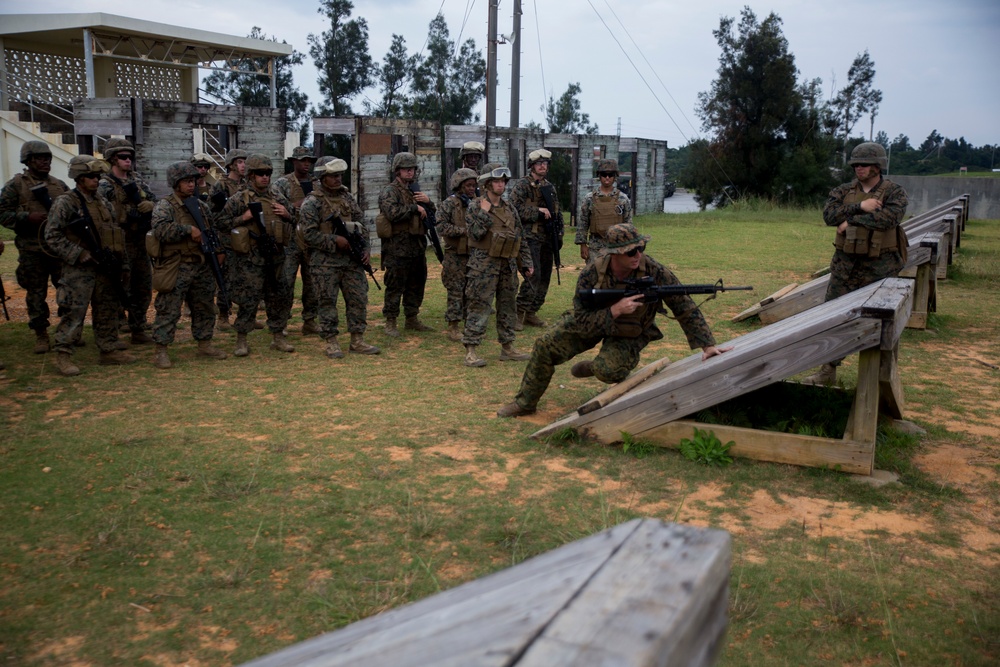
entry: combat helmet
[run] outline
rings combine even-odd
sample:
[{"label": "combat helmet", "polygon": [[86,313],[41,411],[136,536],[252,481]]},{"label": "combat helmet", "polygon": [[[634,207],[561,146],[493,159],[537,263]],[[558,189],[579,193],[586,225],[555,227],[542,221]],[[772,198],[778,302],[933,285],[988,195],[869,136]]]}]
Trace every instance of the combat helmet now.
[{"label": "combat helmet", "polygon": [[529,152],[527,165],[529,169],[536,163],[542,161],[551,161],[552,153],[544,148],[532,151],[530,154]]},{"label": "combat helmet", "polygon": [[597,172],[598,174],[611,172],[617,175],[619,170],[617,162],[614,160],[608,158],[599,160],[597,167]]},{"label": "combat helmet", "polygon": [[213,161],[209,154],[201,152],[195,154],[190,158],[189,162],[196,167],[202,165],[208,168],[211,168]]},{"label": "combat helmet", "polygon": [[852,166],[859,164],[875,164],[879,166],[881,172],[887,171],[887,156],[885,148],[880,144],[876,142],[864,142],[855,147],[852,152],[848,163]]},{"label": "combat helmet", "polygon": [[478,179],[478,175],[474,170],[466,168],[460,168],[454,172],[450,179],[450,183],[449,184],[451,192],[457,192],[465,181],[472,179]]},{"label": "combat helmet", "polygon": [[348,167],[347,163],[342,159],[330,156],[325,156],[321,158],[314,167],[313,172],[314,177],[321,178],[324,176],[342,174],[347,171]]},{"label": "combat helmet", "polygon": [[501,178],[506,181],[511,178],[511,170],[499,163],[488,163],[483,169],[477,180],[481,186],[487,185],[490,181]]},{"label": "combat helmet", "polygon": [[634,225],[626,223],[620,223],[609,228],[605,236],[604,252],[610,254],[624,254],[635,248],[644,247],[651,237],[647,235],[641,235]]},{"label": "combat helmet", "polygon": [[176,188],[183,179],[190,178],[199,178],[201,174],[195,166],[189,161],[181,161],[170,164],[167,168],[166,174],[168,183],[172,188]]},{"label": "combat helmet", "polygon": [[410,168],[419,168],[418,162],[416,156],[410,152],[400,152],[395,155],[392,161],[391,168],[392,173],[395,174],[399,169]]},{"label": "combat helmet", "polygon": [[272,161],[266,155],[258,154],[252,154],[246,158],[245,167],[247,174],[250,174],[256,171],[273,171]]},{"label": "combat helmet", "polygon": [[242,159],[246,160],[249,156],[248,151],[241,149],[232,149],[226,153],[225,160],[225,167],[228,171],[237,159]]},{"label": "combat helmet", "polygon": [[52,156],[51,150],[48,144],[42,141],[34,140],[25,142],[21,147],[20,152],[20,163],[25,164],[33,155],[45,155]]},{"label": "combat helmet", "polygon": [[135,149],[132,143],[125,139],[121,138],[112,138],[107,141],[104,149],[103,156],[106,161],[111,162],[117,154],[126,152],[131,154],[134,159],[135,153]]},{"label": "combat helmet", "polygon": [[92,155],[85,155],[73,156],[69,162],[68,171],[68,176],[75,181],[81,177],[88,175],[94,175],[98,176],[111,170],[108,162]]},{"label": "combat helmet", "polygon": [[317,160],[316,156],[311,153],[310,149],[302,146],[296,146],[293,150],[289,159],[296,160],[311,160],[315,162]]},{"label": "combat helmet", "polygon": [[481,155],[485,153],[485,146],[481,143],[473,141],[469,141],[464,143],[460,151],[459,157],[460,159],[471,154],[477,154]]}]

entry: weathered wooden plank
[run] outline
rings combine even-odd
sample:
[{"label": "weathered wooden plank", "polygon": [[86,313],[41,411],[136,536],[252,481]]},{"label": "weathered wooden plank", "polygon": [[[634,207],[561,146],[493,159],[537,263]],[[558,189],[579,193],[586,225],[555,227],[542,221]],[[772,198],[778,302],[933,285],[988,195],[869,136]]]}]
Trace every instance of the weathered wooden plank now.
[{"label": "weathered wooden plank", "polygon": [[902,419],[905,408],[905,400],[903,388],[898,368],[898,345],[894,349],[882,352],[879,369],[879,401],[881,412],[897,419]]},{"label": "weathered wooden plank", "polygon": [[731,320],[734,322],[739,322],[759,314],[763,306],[770,304],[786,295],[799,286],[799,283],[792,283],[780,289],[754,305],[740,313]]},{"label": "weathered wooden plank", "polygon": [[[845,435],[845,440],[863,443],[875,443],[877,429],[879,409],[879,369],[882,351],[875,349],[864,349],[859,356],[858,383],[849,421],[850,429]],[[873,447],[872,459],[869,463],[868,472],[863,474],[870,474],[873,467],[874,448]]]},{"label": "weathered wooden plank", "polygon": [[578,148],[580,139],[579,135],[571,134],[545,134],[544,143],[544,148],[569,149]]},{"label": "weathered wooden plank", "polygon": [[913,282],[907,279],[893,278],[887,278],[874,283],[878,287],[864,303],[861,308],[861,315],[881,319],[885,324],[882,332],[881,349],[885,350],[892,349],[896,345],[901,334],[912,311],[913,303]]},{"label": "weathered wooden plank", "polygon": [[797,287],[784,296],[761,308],[759,315],[762,324],[771,324],[814,307],[823,303],[830,276],[827,274]]},{"label": "weathered wooden plank", "polygon": [[669,358],[662,358],[647,365],[624,380],[614,385],[578,408],[578,414],[586,414],[606,405],[618,398],[648,379],[670,364]]},{"label": "weathered wooden plank", "polygon": [[671,448],[678,448],[681,438],[692,438],[694,428],[712,431],[723,442],[734,441],[730,453],[735,456],[757,460],[811,467],[829,468],[857,474],[870,474],[870,463],[874,444],[846,440],[800,435],[714,424],[683,419],[668,423],[643,433],[643,439]]}]

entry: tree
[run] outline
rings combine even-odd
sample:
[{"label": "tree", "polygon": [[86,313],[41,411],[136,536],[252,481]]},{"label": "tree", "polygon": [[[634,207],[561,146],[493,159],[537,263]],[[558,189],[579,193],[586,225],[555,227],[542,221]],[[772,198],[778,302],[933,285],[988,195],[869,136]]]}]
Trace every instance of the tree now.
[{"label": "tree", "polygon": [[875,66],[867,50],[862,54],[857,54],[848,72],[848,85],[838,92],[833,101],[833,105],[838,121],[839,134],[845,142],[859,119],[867,112],[871,120],[871,131],[873,131],[874,120],[882,97],[882,91],[873,88],[875,73]]},{"label": "tree", "polygon": [[320,114],[330,116],[344,116],[353,114],[349,100],[374,82],[375,67],[368,51],[368,29],[366,20],[362,18],[348,20],[353,10],[353,3],[349,0],[321,0],[318,13],[325,15],[330,21],[330,28],[318,36],[309,33],[310,53],[319,72],[318,83],[324,98],[319,110]]},{"label": "tree", "polygon": [[474,40],[469,39],[456,49],[456,44],[449,39],[449,32],[443,14],[439,13],[429,24],[427,47],[427,56],[419,59],[413,73],[409,99],[405,107],[405,116],[409,118],[438,120],[443,129],[446,124],[471,124],[479,121],[479,114],[474,112],[475,105],[486,96],[486,62],[477,50]]},{"label": "tree", "polygon": [[874,142],[878,143],[884,147],[887,151],[890,149],[891,145],[887,132],[881,131],[874,137]]},{"label": "tree", "polygon": [[[245,72],[225,71],[214,70],[204,79],[203,84],[206,93],[233,105],[264,107],[270,107],[270,77],[266,74],[259,75]],[[275,58],[276,107],[287,109],[285,132],[297,131],[301,133],[308,127],[309,117],[307,113],[308,97],[293,85],[292,66],[302,64],[304,57],[301,53],[295,51],[290,55]],[[248,38],[277,42],[277,38],[265,36],[261,28],[254,26]],[[247,65],[257,70],[267,71],[267,58],[257,58]]]},{"label": "tree", "polygon": [[546,106],[542,109],[545,113],[550,133],[583,134],[598,134],[598,125],[589,125],[589,115],[580,111],[581,103],[577,97],[582,90],[579,83],[570,83],[567,89],[559,99],[555,100],[550,96]]},{"label": "tree", "polygon": [[417,57],[408,55],[403,37],[394,33],[389,51],[384,56],[382,66],[376,66],[377,70],[376,79],[382,94],[381,100],[376,103],[365,101],[363,103],[367,114],[383,118],[398,118],[402,116],[403,109],[408,102],[403,92],[412,73],[416,67]]}]

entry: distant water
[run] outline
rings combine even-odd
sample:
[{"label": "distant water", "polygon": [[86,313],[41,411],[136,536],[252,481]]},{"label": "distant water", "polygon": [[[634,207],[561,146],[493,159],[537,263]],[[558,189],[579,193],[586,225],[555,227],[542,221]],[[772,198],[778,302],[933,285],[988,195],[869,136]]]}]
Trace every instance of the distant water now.
[{"label": "distant water", "polygon": [[[695,200],[694,195],[682,189],[678,189],[673,196],[664,199],[663,208],[663,212],[675,214],[697,212],[700,210],[698,205]],[[714,208],[709,205],[709,209]]]}]

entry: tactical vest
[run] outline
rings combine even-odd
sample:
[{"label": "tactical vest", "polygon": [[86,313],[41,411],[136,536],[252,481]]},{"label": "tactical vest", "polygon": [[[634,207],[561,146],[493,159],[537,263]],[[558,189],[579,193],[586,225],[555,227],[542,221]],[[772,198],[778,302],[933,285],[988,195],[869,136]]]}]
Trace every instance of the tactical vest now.
[{"label": "tactical vest", "polygon": [[624,210],[618,204],[618,199],[614,192],[609,196],[602,196],[596,192],[592,194],[591,203],[589,234],[603,239],[608,229],[613,226],[624,222]]},{"label": "tactical vest", "polygon": [[[199,263],[205,260],[199,242],[195,241],[188,235],[183,240],[160,244],[160,257],[164,259],[180,253],[184,262]],[[187,225],[197,228],[197,224],[190,212],[180,199],[175,192],[166,198],[173,211],[173,219],[176,224]]]},{"label": "tactical vest", "polygon": [[135,177],[129,181],[124,181],[107,172],[106,177],[113,185],[114,191],[114,203],[115,222],[120,228],[135,231],[145,226],[145,230],[149,228],[148,219],[149,214],[131,214],[136,205],[131,202],[126,194],[125,186],[133,182],[138,189],[140,199],[145,200],[146,194]]},{"label": "tactical vest", "polygon": [[[125,240],[123,230],[115,224],[111,214],[101,198],[95,194],[91,199],[83,196],[89,216],[95,227],[102,247],[116,254],[121,255],[125,253]],[[78,246],[89,250],[88,246],[74,230],[72,226],[67,226],[63,230],[67,239]],[[80,216],[83,217],[83,213],[79,206],[81,198],[74,194],[73,198]]]},{"label": "tactical vest", "polygon": [[[426,233],[419,212],[414,214],[410,219],[391,223],[392,231],[392,236],[407,234],[422,236]],[[394,184],[394,186],[401,190],[404,194],[404,199],[407,204],[412,206],[417,204],[413,192],[407,188]]]},{"label": "tactical vest", "polygon": [[[905,247],[905,232],[898,226],[892,229],[882,230],[873,230],[863,226],[849,224],[845,231],[837,233],[835,239],[835,247],[850,255],[878,258],[882,253],[900,250],[900,246]],[[844,205],[858,204],[867,199],[883,199],[887,185],[885,180],[881,179],[877,186],[867,193],[859,187],[852,188],[850,192],[844,197]]]},{"label": "tactical vest", "polygon": [[[643,303],[633,313],[623,314],[613,320],[611,335],[626,338],[637,338],[651,324],[655,318],[658,303]],[[617,280],[610,268],[611,254],[606,254],[599,257],[594,264],[599,276],[596,288],[601,289],[625,289],[625,284]],[[634,274],[635,278],[643,278],[652,274],[646,258],[643,254],[638,268]]]},{"label": "tactical vest", "polygon": [[342,219],[349,234],[357,232],[364,233],[364,228],[362,224],[352,220],[352,210],[349,202],[345,201],[346,188],[341,193],[331,194],[320,194],[317,190],[311,195],[320,199],[321,209],[319,227],[320,233],[326,235],[335,234],[334,225],[328,219],[331,215],[336,214]]},{"label": "tactical vest", "polygon": [[[478,240],[468,237],[468,246],[486,251],[490,257],[505,258],[517,257],[520,251],[521,239],[516,229],[515,216],[513,212],[505,202],[492,207],[488,213],[493,223],[483,238]],[[479,200],[475,200],[470,206],[479,206]]]},{"label": "tactical vest", "polygon": [[[540,191],[542,185],[545,181],[534,181],[529,178],[529,190],[530,196],[528,200],[535,208],[546,208],[545,202]],[[537,234],[542,232],[545,220],[541,217],[532,224],[531,231]],[[555,215],[555,211],[550,211],[550,215]]]},{"label": "tactical vest", "polygon": [[60,196],[69,191],[59,180],[52,177],[42,180],[35,179],[28,172],[14,175],[14,180],[19,192],[19,198],[18,212],[39,213],[47,216],[48,212],[44,205],[36,199],[30,189],[44,182],[51,201],[53,202]]},{"label": "tactical vest", "polygon": [[[452,207],[451,218],[449,222],[456,227],[466,231],[466,209],[462,205],[462,200],[454,194],[448,198],[453,198],[456,205]],[[459,237],[442,237],[445,244],[446,248],[454,251],[459,255],[468,255],[469,239],[466,233]]]},{"label": "tactical vest", "polygon": [[[244,205],[248,209],[251,201],[261,202],[265,229],[267,234],[273,238],[276,244],[284,246],[293,241],[294,229],[290,223],[286,222],[273,211],[274,200],[267,194],[262,195],[248,188],[241,191]],[[233,229],[233,235],[244,234],[248,236],[251,247],[256,247],[256,241],[249,237],[249,232],[258,233],[257,223],[252,220],[245,225],[241,225]],[[233,249],[237,249],[236,244]]]}]

